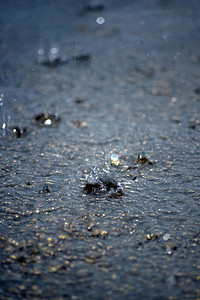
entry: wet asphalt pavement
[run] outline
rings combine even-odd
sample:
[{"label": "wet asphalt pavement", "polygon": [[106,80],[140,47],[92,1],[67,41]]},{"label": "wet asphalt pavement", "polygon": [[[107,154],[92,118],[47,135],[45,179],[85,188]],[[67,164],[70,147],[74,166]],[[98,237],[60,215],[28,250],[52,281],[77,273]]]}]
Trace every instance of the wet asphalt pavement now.
[{"label": "wet asphalt pavement", "polygon": [[4,1],[0,0],[0,200],[0,299],[126,299],[187,300],[200,299],[200,209],[200,65],[200,5],[198,0],[184,1],[171,0],[87,2],[67,0],[51,1]]}]

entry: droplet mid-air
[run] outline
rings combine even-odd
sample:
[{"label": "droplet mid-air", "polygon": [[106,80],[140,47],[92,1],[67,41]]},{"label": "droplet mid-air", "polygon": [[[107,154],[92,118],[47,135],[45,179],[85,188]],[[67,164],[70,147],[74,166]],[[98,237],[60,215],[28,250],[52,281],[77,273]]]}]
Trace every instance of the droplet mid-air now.
[{"label": "droplet mid-air", "polygon": [[168,241],[170,237],[171,236],[167,233],[163,235],[163,239],[164,241]]},{"label": "droplet mid-air", "polygon": [[118,154],[114,153],[113,153],[110,158],[112,166],[113,165],[118,166],[119,164],[119,158]]},{"label": "droplet mid-air", "polygon": [[100,25],[104,24],[105,23],[105,19],[104,18],[99,16],[96,20],[96,23]]}]

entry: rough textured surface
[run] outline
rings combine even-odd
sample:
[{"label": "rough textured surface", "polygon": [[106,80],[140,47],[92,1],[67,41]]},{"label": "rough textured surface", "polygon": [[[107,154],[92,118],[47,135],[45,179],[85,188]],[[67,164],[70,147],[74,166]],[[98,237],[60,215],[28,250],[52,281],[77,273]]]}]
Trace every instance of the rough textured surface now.
[{"label": "rough textured surface", "polygon": [[[0,1],[0,57],[0,120],[1,124],[0,143],[1,180],[0,185],[0,299],[149,299],[200,299],[200,215],[199,211],[200,189],[200,47],[199,39],[200,25],[200,10],[199,1],[166,1],[162,0],[140,1],[109,1],[98,3],[83,1],[24,1]],[[107,193],[84,193],[84,187],[92,168],[98,177],[99,172],[107,172],[110,181],[123,186],[123,195],[113,198]],[[114,165],[109,158],[115,152],[120,160]],[[96,19],[100,16],[106,21],[102,24],[97,24]],[[43,116],[41,123],[36,121],[38,116]]]}]

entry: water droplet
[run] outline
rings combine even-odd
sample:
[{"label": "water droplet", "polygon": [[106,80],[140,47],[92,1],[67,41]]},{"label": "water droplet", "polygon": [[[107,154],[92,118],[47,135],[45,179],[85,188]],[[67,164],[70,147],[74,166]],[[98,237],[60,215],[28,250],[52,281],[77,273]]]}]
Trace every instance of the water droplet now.
[{"label": "water droplet", "polygon": [[105,23],[105,19],[103,17],[99,17],[96,19],[96,23],[100,25],[104,24]]},{"label": "water droplet", "polygon": [[61,60],[59,53],[59,49],[55,47],[53,47],[49,49],[49,61],[51,65],[60,65],[58,64],[62,61]]},{"label": "water droplet", "polygon": [[170,235],[168,234],[164,234],[163,236],[163,240],[166,241],[168,241],[170,237]]},{"label": "water droplet", "polygon": [[119,164],[119,158],[118,154],[114,153],[113,153],[110,158],[111,160],[111,164],[118,166]]},{"label": "water droplet", "polygon": [[0,97],[0,106],[3,106],[3,96],[5,95],[1,94]]},{"label": "water droplet", "polygon": [[50,54],[54,55],[58,54],[59,51],[58,48],[54,47],[50,49]]},{"label": "water droplet", "polygon": [[46,119],[44,122],[44,124],[48,126],[51,125],[52,125],[52,123],[51,119]]},{"label": "water droplet", "polygon": [[7,124],[5,122],[2,124],[3,136],[4,138],[6,135],[6,130]]},{"label": "water droplet", "polygon": [[38,55],[44,55],[45,51],[43,48],[39,48],[41,49],[38,49]]}]

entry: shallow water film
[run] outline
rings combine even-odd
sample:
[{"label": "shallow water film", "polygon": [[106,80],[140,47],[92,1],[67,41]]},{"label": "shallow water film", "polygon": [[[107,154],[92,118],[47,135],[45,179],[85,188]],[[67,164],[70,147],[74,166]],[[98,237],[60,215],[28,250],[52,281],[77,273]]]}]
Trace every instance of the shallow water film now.
[{"label": "shallow water film", "polygon": [[132,299],[183,300],[200,299],[200,112],[200,6],[198,0],[100,1],[45,0],[27,1],[0,1],[0,204],[0,299]]}]

